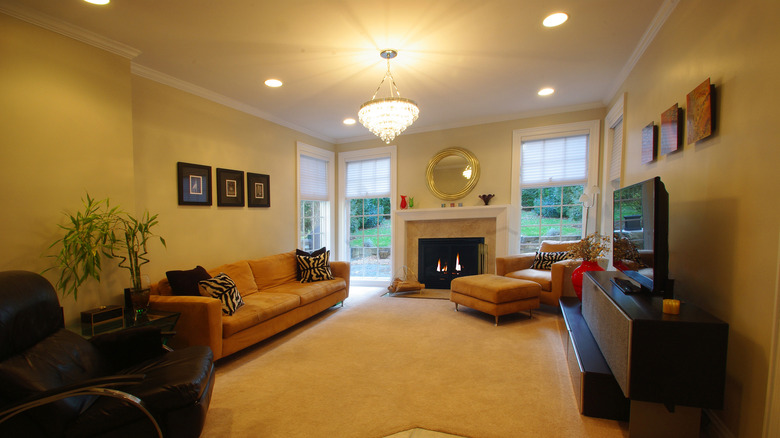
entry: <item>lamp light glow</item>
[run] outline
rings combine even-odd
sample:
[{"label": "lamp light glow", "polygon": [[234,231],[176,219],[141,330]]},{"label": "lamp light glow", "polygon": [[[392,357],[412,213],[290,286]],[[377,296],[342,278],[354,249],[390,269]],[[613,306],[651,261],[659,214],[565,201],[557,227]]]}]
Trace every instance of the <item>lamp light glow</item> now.
[{"label": "lamp light glow", "polygon": [[550,15],[543,20],[543,25],[546,27],[554,27],[558,26],[562,24],[568,20],[568,15],[564,13],[555,13]]}]

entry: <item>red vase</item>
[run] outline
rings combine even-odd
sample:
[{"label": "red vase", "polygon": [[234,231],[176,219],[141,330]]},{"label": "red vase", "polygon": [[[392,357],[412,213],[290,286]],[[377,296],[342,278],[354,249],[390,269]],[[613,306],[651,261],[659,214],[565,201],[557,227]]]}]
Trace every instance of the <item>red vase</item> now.
[{"label": "red vase", "polygon": [[402,201],[401,199],[400,207],[402,210],[407,209],[408,205],[406,197],[406,195],[401,195]]},{"label": "red vase", "polygon": [[582,288],[583,276],[585,272],[590,271],[603,271],[604,269],[599,265],[597,261],[591,261],[583,261],[581,265],[574,270],[572,274],[572,281],[577,297],[582,301]]}]

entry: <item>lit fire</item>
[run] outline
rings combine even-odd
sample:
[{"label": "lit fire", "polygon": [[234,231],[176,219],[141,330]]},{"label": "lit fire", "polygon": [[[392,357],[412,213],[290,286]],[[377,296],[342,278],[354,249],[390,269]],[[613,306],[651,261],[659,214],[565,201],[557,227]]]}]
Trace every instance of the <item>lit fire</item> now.
[{"label": "lit fire", "polygon": [[[448,272],[448,268],[445,262],[443,265],[440,258],[437,262],[437,266],[436,271],[439,272]],[[456,256],[455,268],[455,272],[459,272],[462,270],[462,266],[460,265],[459,256],[459,252]]]}]

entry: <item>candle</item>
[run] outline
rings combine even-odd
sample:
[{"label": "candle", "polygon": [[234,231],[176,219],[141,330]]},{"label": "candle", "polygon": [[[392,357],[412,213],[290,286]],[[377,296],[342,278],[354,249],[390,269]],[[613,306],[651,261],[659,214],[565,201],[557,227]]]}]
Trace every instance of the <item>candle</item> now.
[{"label": "candle", "polygon": [[679,314],[680,310],[680,301],[675,299],[663,299],[663,313],[670,314],[675,314],[673,315]]}]

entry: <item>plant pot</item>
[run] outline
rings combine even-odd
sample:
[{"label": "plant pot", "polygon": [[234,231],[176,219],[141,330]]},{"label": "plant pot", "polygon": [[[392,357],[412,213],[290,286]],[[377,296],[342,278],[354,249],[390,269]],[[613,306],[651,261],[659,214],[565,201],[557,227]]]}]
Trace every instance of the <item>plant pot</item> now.
[{"label": "plant pot", "polygon": [[585,272],[592,271],[604,271],[604,269],[599,265],[597,261],[590,260],[588,261],[583,261],[581,265],[574,270],[572,274],[572,281],[577,297],[582,301],[582,288],[583,276]]}]

